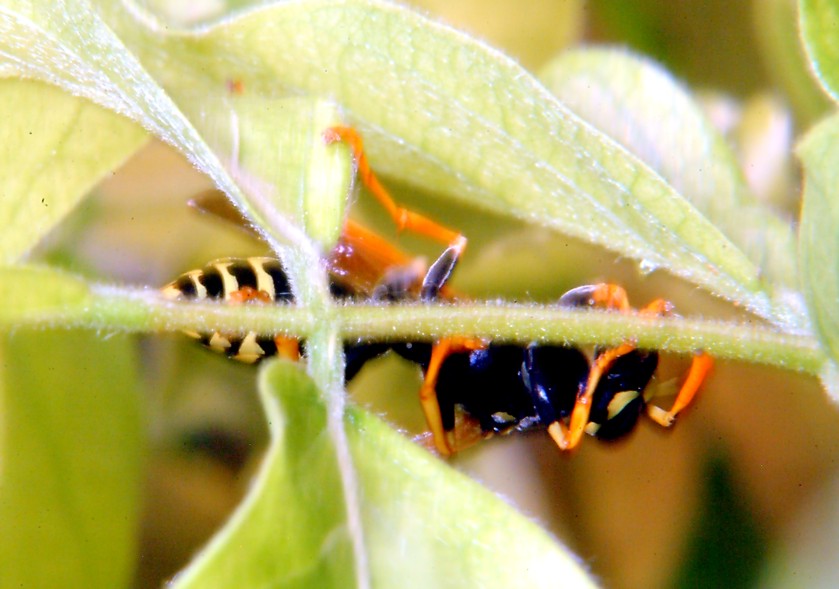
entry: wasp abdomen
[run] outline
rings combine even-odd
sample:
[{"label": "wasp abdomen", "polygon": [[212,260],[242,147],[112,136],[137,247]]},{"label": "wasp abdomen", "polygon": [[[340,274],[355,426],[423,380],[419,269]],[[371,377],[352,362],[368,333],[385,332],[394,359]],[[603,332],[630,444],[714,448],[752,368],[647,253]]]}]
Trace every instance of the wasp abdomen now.
[{"label": "wasp abdomen", "polygon": [[231,301],[235,299],[235,294],[245,288],[250,288],[261,293],[269,300],[281,302],[290,302],[294,299],[287,276],[279,260],[275,258],[265,257],[252,257],[248,258],[227,258],[214,261],[202,268],[185,273],[162,289],[162,293],[166,298],[200,300],[205,299]]},{"label": "wasp abdomen", "polygon": [[[185,273],[162,289],[163,296],[170,299],[203,300],[214,300],[232,302],[240,302],[254,298],[264,302],[290,302],[294,300],[286,273],[278,259],[267,257],[227,258],[214,261],[202,268]],[[253,363],[264,357],[277,354],[277,344],[274,338],[259,336],[252,332],[242,336],[217,332],[205,333],[186,331],[187,335],[199,340],[206,347],[242,362]],[[240,297],[243,292],[256,293],[256,296]]]}]

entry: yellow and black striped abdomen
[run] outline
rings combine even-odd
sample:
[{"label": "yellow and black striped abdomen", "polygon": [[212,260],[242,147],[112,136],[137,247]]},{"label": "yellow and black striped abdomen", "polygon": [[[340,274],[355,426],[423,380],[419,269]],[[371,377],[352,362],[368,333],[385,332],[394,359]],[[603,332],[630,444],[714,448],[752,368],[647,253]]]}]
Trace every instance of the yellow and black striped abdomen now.
[{"label": "yellow and black striped abdomen", "polygon": [[279,302],[292,302],[293,297],[287,276],[279,260],[275,258],[265,257],[253,257],[249,258],[225,258],[209,263],[203,268],[190,271],[182,275],[162,289],[163,296],[170,299],[202,300],[206,299],[230,301],[233,294],[244,288],[249,287],[264,293],[271,300]]},{"label": "yellow and black striped abdomen", "polygon": [[[250,289],[260,294],[260,300],[288,303],[294,300],[287,276],[279,259],[266,257],[227,258],[214,261],[202,268],[185,273],[162,289],[163,297],[173,300],[198,300],[237,301],[237,293]],[[252,332],[244,336],[223,334],[219,332],[201,333],[194,331],[184,331],[187,335],[196,339],[209,348],[242,362],[253,363],[265,357],[277,354],[277,343],[274,338],[258,336]]]}]

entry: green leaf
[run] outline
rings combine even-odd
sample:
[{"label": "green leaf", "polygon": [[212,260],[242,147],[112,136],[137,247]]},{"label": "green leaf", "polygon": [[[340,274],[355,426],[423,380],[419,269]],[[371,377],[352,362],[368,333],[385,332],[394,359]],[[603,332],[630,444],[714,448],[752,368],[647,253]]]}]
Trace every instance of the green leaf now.
[{"label": "green leaf", "polygon": [[826,92],[835,100],[839,99],[839,3],[835,0],[799,0],[799,15],[801,35],[810,61],[812,70]]},{"label": "green leaf", "polygon": [[353,554],[347,530],[343,495],[334,446],[326,432],[326,410],[317,400],[317,391],[311,381],[305,378],[299,367],[287,362],[276,362],[261,374],[260,392],[271,434],[271,442],[249,494],[227,524],[188,568],[180,574],[174,587],[178,589],[240,586],[245,587],[275,586],[290,587],[350,587],[354,567]]},{"label": "green leaf", "polygon": [[818,375],[826,392],[834,401],[839,402],[839,365],[833,361],[827,360],[824,364],[821,371]]},{"label": "green leaf", "polygon": [[157,136],[179,148],[221,187],[238,192],[215,156],[169,98],[101,19],[88,3],[81,0],[69,0],[58,3],[41,0],[6,0],[0,13],[0,50],[0,65],[6,73],[29,77],[50,83],[73,95],[80,96],[135,121]]},{"label": "green leaf", "polygon": [[806,294],[810,318],[825,349],[835,363],[839,362],[839,266],[839,196],[836,191],[839,184],[839,116],[834,115],[809,132],[799,145],[797,151],[804,168],[804,196],[800,232],[800,245],[803,289]]},{"label": "green leaf", "polygon": [[2,175],[3,189],[0,212],[0,263],[9,263],[17,260],[30,251],[81,199],[100,179],[117,167],[143,144],[147,136],[141,128],[114,113],[40,82],[9,79],[1,79],[0,84],[0,111],[7,114],[0,128],[0,168],[7,172]]},{"label": "green leaf", "polygon": [[264,7],[195,31],[175,31],[133,5],[131,10],[151,26],[149,31],[115,10],[107,18],[167,89],[176,86],[185,72],[199,72],[220,87],[236,79],[249,92],[269,94],[279,91],[332,97],[340,103],[350,122],[363,130],[374,166],[380,171],[452,198],[577,236],[643,262],[644,269],[661,267],[779,322],[758,284],[756,267],[710,223],[649,168],[608,137],[590,127],[559,102],[516,63],[472,39],[400,7],[372,0],[312,0]]},{"label": "green leaf", "polygon": [[0,325],[19,325],[27,321],[36,322],[40,316],[53,316],[58,312],[70,314],[73,310],[82,311],[91,302],[92,298],[87,284],[82,280],[65,273],[45,267],[31,266],[0,267]]},{"label": "green leaf", "polygon": [[129,586],[133,573],[138,519],[141,457],[141,423],[131,341],[123,337],[104,339],[90,332],[17,330],[13,335],[0,334],[0,461],[0,587],[69,587],[108,588]]},{"label": "green leaf", "polygon": [[[286,182],[267,195],[257,192],[246,198],[231,175],[239,176],[240,162],[231,159],[226,166],[205,139],[88,3],[81,0],[69,0],[62,3],[6,0],[0,19],[0,70],[49,82],[72,94],[83,97],[133,120],[158,137],[179,149],[249,216],[259,220],[266,237],[277,248],[282,241],[292,240],[299,248],[312,248],[307,240],[292,230],[286,216],[298,210],[289,208],[289,202],[298,205],[307,185],[318,179],[319,162],[325,159],[344,168],[343,174],[320,186],[319,198],[328,198],[331,205],[303,203],[305,215],[322,216],[304,225],[313,228],[321,241],[334,240],[341,210],[348,191],[347,155],[339,150],[316,159],[311,167],[297,168],[293,178],[280,174]],[[223,80],[205,95],[197,94],[208,87],[196,83],[196,71],[183,75],[174,63],[167,71],[178,79],[173,95],[205,98],[210,103],[230,97],[230,79]],[[267,119],[267,129],[295,127],[300,111],[293,107],[287,123],[271,122],[285,117],[283,104],[275,105],[276,109],[251,107],[249,120],[256,129]],[[252,129],[239,129],[236,124],[235,109],[231,109],[222,120],[211,116],[209,120],[198,118],[205,130],[224,128],[229,140],[232,133],[244,138],[241,143],[251,152],[253,142],[247,138]],[[282,135],[272,136],[270,144],[258,146],[282,155],[294,152],[300,145],[299,136],[288,140]],[[326,119],[335,120],[334,112],[317,105],[317,100],[309,100],[308,107],[316,116],[309,121],[310,125]],[[123,14],[130,24],[125,32],[129,38],[131,30],[139,31],[143,25]],[[103,10],[115,10],[114,5],[103,5]],[[209,138],[217,138],[218,134],[206,133]]]},{"label": "green leaf", "polygon": [[[457,473],[365,412],[353,408],[345,421],[360,491],[363,535],[369,558],[369,571],[363,571],[375,587],[482,587],[593,586],[574,558],[544,532],[491,493]],[[272,442],[249,496],[225,528],[177,579],[176,589],[241,586],[344,587],[352,585],[354,567],[336,452],[327,433],[327,412],[313,383],[295,365],[276,361],[261,374],[260,391],[271,429]]]},{"label": "green leaf", "polygon": [[806,128],[813,124],[829,110],[831,103],[821,86],[812,74],[809,60],[802,43],[798,19],[798,0],[765,0],[751,5],[754,18],[751,28],[767,65],[762,70],[784,91],[784,95],[792,107],[800,128]]},{"label": "green leaf", "polygon": [[578,115],[620,143],[647,164],[719,228],[746,254],[772,283],[788,286],[794,285],[797,274],[795,244],[791,224],[753,196],[747,186],[735,154],[687,91],[658,65],[644,58],[616,49],[582,49],[565,52],[545,68],[542,78],[547,87]]},{"label": "green leaf", "polygon": [[[323,139],[323,130],[342,123],[336,104],[297,97],[278,98],[246,93],[233,97],[207,120],[223,120],[235,113],[239,139],[233,173],[255,210],[262,214],[253,220],[263,227],[278,226],[281,222],[266,215],[273,211],[282,212],[295,227],[303,228],[309,237],[317,240],[326,251],[337,241],[343,227],[346,199],[352,180],[349,152],[326,145]],[[191,115],[191,108],[199,108],[206,114],[210,108],[206,99],[198,100],[178,100],[186,112]],[[199,121],[196,125],[205,137],[212,137]],[[294,228],[282,225],[286,237]],[[298,187],[293,191],[277,192],[292,186]],[[227,152],[215,147],[218,154]]]},{"label": "green leaf", "polygon": [[[325,144],[323,130],[343,123],[335,103],[304,97],[279,97],[251,92],[230,93],[227,87],[206,79],[203,72],[190,71],[177,76],[177,85],[168,85],[167,90],[207,143],[219,157],[242,191],[249,218],[270,243],[292,243],[300,247],[312,238],[326,251],[335,245],[343,226],[347,198],[353,179],[349,150]],[[187,83],[189,75],[196,77]]]},{"label": "green leaf", "polygon": [[369,413],[351,407],[348,424],[350,444],[360,480],[365,537],[370,548],[372,577],[376,587],[486,587],[509,588],[558,587],[596,587],[573,553],[561,545],[542,529],[485,488],[455,471]]}]

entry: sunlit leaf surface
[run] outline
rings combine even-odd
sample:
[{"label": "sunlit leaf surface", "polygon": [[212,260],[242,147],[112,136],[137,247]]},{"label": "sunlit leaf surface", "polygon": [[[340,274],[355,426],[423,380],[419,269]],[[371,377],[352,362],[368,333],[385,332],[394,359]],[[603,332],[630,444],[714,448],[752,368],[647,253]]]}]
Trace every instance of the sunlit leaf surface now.
[{"label": "sunlit leaf surface", "polygon": [[57,88],[43,83],[13,79],[0,79],[0,112],[6,113],[0,130],[0,164],[2,183],[0,203],[0,263],[11,263],[29,252],[80,200],[96,183],[128,157],[145,141],[146,135],[141,128],[122,117],[82,99],[76,98]]},{"label": "sunlit leaf surface", "polygon": [[834,363],[839,362],[839,272],[839,200],[836,195],[839,184],[839,118],[833,116],[818,126],[805,137],[798,150],[804,165],[805,186],[800,235],[800,242],[803,286],[807,296],[809,313],[825,349],[829,351]]},{"label": "sunlit leaf surface", "polygon": [[13,325],[27,319],[35,319],[43,315],[50,316],[57,312],[64,312],[82,308],[90,302],[90,294],[87,284],[80,279],[52,269],[37,266],[25,267],[11,267],[0,267],[0,324]]},{"label": "sunlit leaf surface", "polygon": [[566,104],[582,117],[615,139],[646,163],[717,226],[748,255],[770,280],[779,285],[794,285],[796,275],[794,241],[791,224],[762,204],[750,193],[734,153],[688,92],[657,64],[618,49],[585,49],[565,52],[548,66],[542,76],[547,86]]},{"label": "sunlit leaf surface", "polygon": [[799,5],[799,15],[802,40],[811,62],[813,71],[825,91],[829,93],[834,100],[839,99],[839,3],[835,0],[800,0]]},{"label": "sunlit leaf surface", "polygon": [[[199,30],[179,33],[141,12],[151,28],[138,27],[127,15],[112,10],[107,17],[155,77],[173,94],[197,77],[220,88],[234,80],[249,92],[268,95],[283,92],[330,97],[340,102],[349,121],[363,131],[375,166],[382,171],[434,192],[598,243],[641,262],[643,269],[665,268],[771,319],[781,321],[758,286],[756,266],[658,175],[610,139],[584,123],[557,100],[517,64],[472,39],[401,8],[372,0],[343,1],[318,0],[264,7]],[[275,47],[282,38],[282,51]]]}]

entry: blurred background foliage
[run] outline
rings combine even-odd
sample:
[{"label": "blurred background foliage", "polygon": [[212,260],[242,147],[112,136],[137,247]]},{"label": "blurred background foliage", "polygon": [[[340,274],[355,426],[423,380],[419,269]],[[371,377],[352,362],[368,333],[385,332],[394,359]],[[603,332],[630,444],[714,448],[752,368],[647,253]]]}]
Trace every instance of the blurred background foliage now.
[{"label": "blurred background foliage", "polygon": [[[837,582],[836,459],[839,454],[839,418],[815,380],[778,370],[721,362],[699,401],[671,432],[644,423],[628,442],[608,447],[586,439],[575,456],[560,456],[546,435],[495,439],[452,459],[453,466],[475,476],[568,544],[607,587],[786,586],[832,586]],[[804,75],[796,36],[795,3],[790,0],[684,0],[422,0],[416,7],[488,41],[536,73],[564,48],[593,42],[622,46],[657,60],[700,96],[737,151],[753,189],[790,215],[797,216],[799,185],[791,155],[792,141],[825,111],[827,102]],[[202,351],[176,335],[145,338],[141,342],[146,421],[151,436],[136,577],[137,587],[155,587],[182,567],[241,499],[267,436],[255,393],[255,371]],[[184,201],[210,184],[169,148],[153,142],[103,185],[43,249],[43,255],[79,271],[123,283],[158,286],[185,270],[215,258],[263,253],[266,248],[244,233],[189,212]],[[459,227],[470,239],[470,249],[456,279],[457,287],[474,296],[549,301],[574,285],[605,279],[626,284],[633,302],[642,304],[660,295],[674,301],[681,314],[732,317],[736,310],[661,272],[640,276],[636,264],[574,240],[424,198],[396,187],[397,196]],[[414,368],[389,357],[369,365],[351,385],[352,398],[413,435],[425,428],[415,397],[420,379]],[[160,1],[155,8],[181,21],[199,22],[254,3],[210,1],[202,3]],[[352,212],[388,234],[395,234],[379,208],[362,198]],[[659,378],[665,389],[686,367],[685,358],[666,357]],[[399,242],[407,249],[432,255],[435,246],[407,236]]]}]

